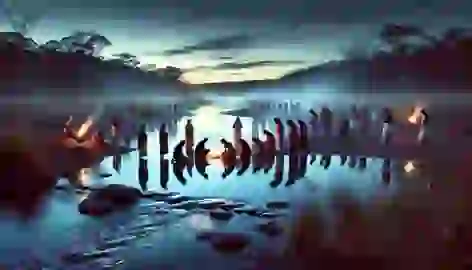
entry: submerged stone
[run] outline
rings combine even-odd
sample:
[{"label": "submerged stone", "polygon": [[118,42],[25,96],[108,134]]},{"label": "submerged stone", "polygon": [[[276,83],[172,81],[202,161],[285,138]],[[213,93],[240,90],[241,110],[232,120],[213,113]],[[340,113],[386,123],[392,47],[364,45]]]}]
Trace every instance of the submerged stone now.
[{"label": "submerged stone", "polygon": [[216,220],[227,221],[231,219],[233,217],[234,213],[229,211],[221,210],[213,210],[209,212],[210,217]]},{"label": "submerged stone", "polygon": [[277,236],[283,233],[284,229],[276,222],[274,221],[270,221],[266,223],[258,224],[256,227],[257,231],[258,231],[268,236],[272,237]]},{"label": "submerged stone", "polygon": [[284,201],[271,201],[266,204],[266,207],[269,209],[285,209],[289,207],[291,205],[288,202]]},{"label": "submerged stone", "polygon": [[134,205],[141,197],[141,192],[135,188],[122,185],[112,184],[99,189],[91,191],[89,195],[79,204],[78,209],[81,214],[91,215],[96,216],[100,216],[105,215],[120,209]]},{"label": "submerged stone", "polygon": [[248,234],[241,233],[219,232],[205,231],[197,234],[197,239],[199,240],[208,241],[216,251],[223,253],[238,253],[242,251],[249,245],[251,240]]}]

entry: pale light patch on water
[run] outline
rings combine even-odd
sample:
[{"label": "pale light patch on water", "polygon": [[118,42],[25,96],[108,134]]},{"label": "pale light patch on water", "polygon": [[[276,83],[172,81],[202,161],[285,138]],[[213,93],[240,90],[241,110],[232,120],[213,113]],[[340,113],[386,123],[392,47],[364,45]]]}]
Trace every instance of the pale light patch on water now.
[{"label": "pale light patch on water", "polygon": [[[290,201],[294,208],[308,205],[314,201],[322,204],[327,220],[333,211],[331,205],[336,199],[335,193],[348,192],[357,201],[367,209],[380,200],[387,201],[399,193],[422,194],[428,192],[428,179],[402,172],[405,162],[397,161],[392,167],[397,166],[401,170],[393,170],[391,183],[387,184],[381,181],[381,172],[382,160],[368,158],[366,170],[339,165],[339,156],[334,156],[330,167],[325,169],[318,165],[318,161],[313,165],[308,167],[307,174],[293,185],[285,188],[289,165],[287,157],[284,161],[284,181],[277,187],[271,188],[269,184],[274,180],[274,167],[266,174],[261,172],[253,174],[250,167],[247,173],[240,177],[234,173],[225,179],[220,179],[223,168],[221,162],[214,162],[207,170],[210,180],[205,180],[194,169],[192,177],[186,172],[187,184],[183,185],[172,174],[172,165],[170,165],[168,190],[191,196],[228,198],[247,202],[256,207],[262,207],[270,200]],[[58,191],[49,197],[40,214],[22,227],[10,217],[0,219],[0,228],[4,233],[0,243],[0,253],[12,257],[4,260],[15,260],[28,252],[38,254],[49,259],[52,254],[58,254],[65,247],[70,247],[77,238],[92,242],[92,238],[101,231],[107,231],[111,227],[121,226],[137,219],[132,213],[117,221],[112,219],[96,219],[77,214],[77,205],[83,195],[69,194]],[[129,260],[138,263],[143,260],[152,265],[152,261],[159,260],[170,263],[172,260],[212,258],[218,261],[215,265],[225,266],[225,261],[213,253],[207,245],[194,242],[194,232],[200,230],[227,229],[253,232],[254,218],[250,217],[236,216],[228,224],[216,222],[204,214],[192,214],[175,225],[168,226],[146,239],[151,248],[134,250],[129,256]],[[232,139],[234,116],[220,114],[221,110],[229,109],[222,100],[219,104],[207,105],[191,112],[192,116],[186,116],[178,119],[169,138],[171,150],[178,141],[184,138],[186,118],[192,117],[195,128],[195,141],[209,137],[208,147],[220,149],[221,145],[219,141],[221,137]],[[105,179],[93,175],[83,183],[92,184],[121,183],[139,188],[137,168],[139,163],[137,154],[133,153],[123,157],[123,166],[119,173],[112,169],[112,157],[106,158],[101,165],[102,170],[113,175]],[[158,132],[153,130],[149,132],[148,144],[149,189],[164,191],[159,182],[161,169],[160,165]],[[242,117],[243,127],[243,138],[250,141],[252,134],[252,117]],[[339,107],[346,107],[348,103],[338,96]],[[301,100],[309,106],[317,102],[311,100]],[[179,258],[179,251],[186,254]],[[404,103],[405,107],[410,107],[411,103]],[[110,234],[117,237],[122,235],[117,231],[116,235]],[[41,243],[40,247],[33,243]],[[336,97],[331,102],[336,103]],[[165,122],[165,118],[158,121]]]}]

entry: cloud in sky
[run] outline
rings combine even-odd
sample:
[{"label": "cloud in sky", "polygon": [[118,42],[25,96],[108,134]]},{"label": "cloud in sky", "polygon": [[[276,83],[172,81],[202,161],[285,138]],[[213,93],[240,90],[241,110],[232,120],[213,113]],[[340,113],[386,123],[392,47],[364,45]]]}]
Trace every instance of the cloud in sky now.
[{"label": "cloud in sky", "polygon": [[260,67],[275,66],[286,66],[293,65],[306,64],[305,61],[291,60],[262,60],[258,61],[238,62],[224,62],[220,64],[211,66],[200,66],[194,67],[186,71],[209,70],[228,70],[247,69]]},{"label": "cloud in sky", "polygon": [[184,46],[180,48],[167,50],[159,52],[148,52],[147,55],[159,55],[166,56],[185,55],[200,51],[214,51],[234,49],[242,49],[250,47],[254,38],[247,34],[236,34],[234,35],[230,35],[207,39],[201,41],[191,45]]}]

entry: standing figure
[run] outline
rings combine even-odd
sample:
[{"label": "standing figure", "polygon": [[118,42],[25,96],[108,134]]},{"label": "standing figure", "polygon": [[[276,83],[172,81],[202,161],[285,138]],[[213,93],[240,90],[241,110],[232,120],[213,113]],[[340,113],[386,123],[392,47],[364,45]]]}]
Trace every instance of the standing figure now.
[{"label": "standing figure", "polygon": [[426,112],[424,108],[420,110],[420,128],[417,139],[418,143],[424,143],[427,138],[427,128],[429,124],[429,116]]},{"label": "standing figure", "polygon": [[300,135],[297,126],[292,120],[288,120],[287,123],[287,124],[289,127],[289,152],[290,154],[298,152],[300,148]]},{"label": "standing figure", "polygon": [[359,131],[360,121],[360,113],[356,105],[352,105],[351,107],[349,119],[349,126],[354,132],[358,132]]},{"label": "standing figure", "polygon": [[168,138],[169,136],[167,131],[166,124],[162,124],[159,130],[159,139],[160,155],[162,156],[168,154],[169,150],[169,143]]},{"label": "standing figure", "polygon": [[348,138],[350,134],[350,132],[352,121],[351,123],[350,119],[345,119],[341,121],[339,131],[339,137],[344,138]]},{"label": "standing figure", "polygon": [[192,151],[194,143],[194,128],[192,122],[192,120],[188,119],[185,128],[185,140],[186,152],[187,156],[189,156],[191,155],[193,151]]},{"label": "standing figure", "polygon": [[299,145],[302,151],[307,152],[310,150],[309,147],[308,133],[308,129],[306,124],[304,121],[300,120],[298,120],[299,127],[300,145]]},{"label": "standing figure", "polygon": [[323,135],[326,136],[330,136],[332,133],[333,118],[333,114],[331,110],[327,107],[323,107],[320,114],[320,119],[323,131]]},{"label": "standing figure", "polygon": [[362,107],[360,110],[359,115],[360,119],[359,117],[360,124],[359,122],[359,134],[364,137],[368,136],[370,135],[370,131],[371,117],[370,113],[367,107]]},{"label": "standing figure", "polygon": [[274,121],[276,125],[276,138],[277,142],[276,147],[277,151],[281,151],[282,152],[285,150],[284,147],[285,133],[284,126],[280,118],[274,118]]},{"label": "standing figure", "polygon": [[242,137],[242,128],[243,128],[241,120],[239,116],[238,116],[233,124],[233,140],[235,147],[236,151],[236,155],[239,156],[241,153],[241,145],[240,141]]},{"label": "standing figure", "polygon": [[311,128],[310,131],[310,138],[314,138],[315,136],[319,135],[319,117],[317,113],[312,109],[310,109],[309,112],[311,116],[309,123]]},{"label": "standing figure", "polygon": [[138,136],[138,149],[140,157],[147,156],[147,142],[148,140],[146,130],[146,126],[145,124],[141,124],[139,129]]},{"label": "standing figure", "polygon": [[382,112],[382,120],[381,141],[384,145],[390,143],[391,138],[393,134],[393,128],[394,122],[392,110],[388,108],[384,108]]}]

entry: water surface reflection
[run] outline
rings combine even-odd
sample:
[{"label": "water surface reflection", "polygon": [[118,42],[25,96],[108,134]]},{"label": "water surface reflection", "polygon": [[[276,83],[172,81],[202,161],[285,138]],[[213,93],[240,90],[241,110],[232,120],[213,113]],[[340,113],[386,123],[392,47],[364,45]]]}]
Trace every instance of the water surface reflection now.
[{"label": "water surface reflection", "polygon": [[[127,143],[131,147],[137,148],[143,143],[147,146],[145,151],[111,155],[94,168],[84,168],[74,177],[59,180],[61,185],[96,186],[115,183],[136,187],[143,191],[176,192],[189,197],[224,198],[246,203],[254,207],[266,207],[268,201],[289,202],[292,221],[301,213],[315,205],[319,205],[325,224],[339,223],[339,208],[345,194],[371,216],[383,217],[375,220],[377,229],[371,231],[371,235],[390,235],[392,229],[388,225],[395,217],[387,216],[386,205],[400,204],[406,209],[431,213],[441,225],[451,226],[465,214],[468,185],[465,181],[472,176],[464,160],[438,156],[429,159],[407,160],[383,159],[353,155],[273,155],[272,159],[260,160],[253,157],[230,168],[220,159],[210,159],[207,167],[197,158],[181,163],[179,157],[169,153],[162,153],[160,145],[162,138],[169,141],[169,152],[188,136],[186,126],[190,118],[195,128],[193,140],[196,144],[207,137],[206,146],[216,153],[224,149],[220,138],[232,139],[235,135],[232,126],[237,117],[222,105],[212,106],[205,105],[195,110],[184,110],[171,118],[160,110],[154,114],[149,108],[146,117],[137,117],[130,126],[146,135],[146,140],[128,136]],[[1,262],[12,265],[33,255],[54,265],[63,263],[52,255],[61,254],[68,247],[93,243],[105,233],[117,233],[131,223],[143,220],[157,222],[157,215],[145,215],[132,211],[99,220],[77,214],[77,204],[83,199],[83,195],[55,190],[48,196],[42,212],[26,223],[21,223],[9,213],[3,213],[0,219],[0,228],[3,232],[0,243]],[[221,213],[212,213],[213,217],[207,220],[201,216],[207,217],[199,212],[199,216],[191,215],[188,223],[181,223],[179,227],[164,227],[165,236],[158,233],[146,236],[142,241],[152,248],[126,246],[132,250],[127,256],[129,265],[133,263],[152,264],[158,252],[160,261],[169,262],[176,259],[177,253],[180,258],[211,258],[216,265],[223,265],[224,259],[211,255],[189,236],[189,231],[196,232],[197,222],[200,227],[244,232],[253,227],[253,220],[248,216],[240,215],[227,222],[215,221],[215,215],[221,219]],[[257,114],[263,110],[255,105],[257,109],[240,116],[242,131],[240,135],[246,142],[252,142],[254,137],[264,138],[264,130],[275,130],[274,123]],[[296,107],[290,112],[282,113],[286,105],[275,105],[277,112],[267,112],[271,119],[275,116],[289,118],[296,115],[301,118],[300,108]],[[158,128],[166,125],[167,137],[161,135]],[[180,154],[186,154],[193,150],[183,147]],[[265,241],[260,240],[263,246],[278,246]],[[186,252],[178,248],[185,244],[189,247]],[[337,232],[326,233],[336,240]],[[387,240],[374,237],[377,244]],[[191,265],[181,265],[185,269]]]}]

